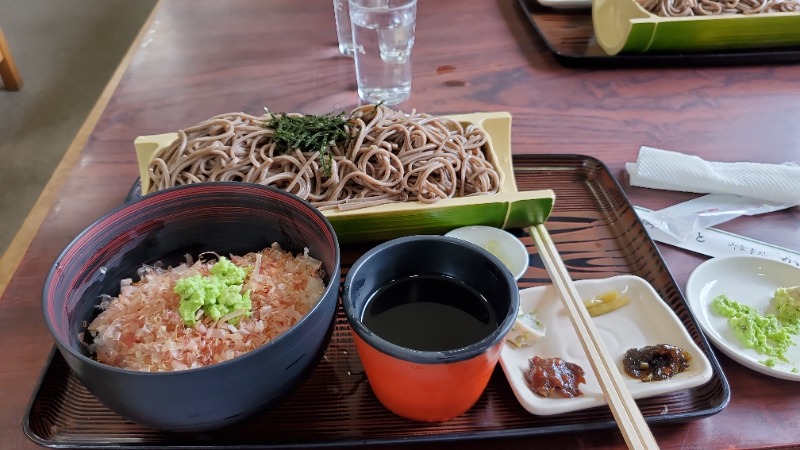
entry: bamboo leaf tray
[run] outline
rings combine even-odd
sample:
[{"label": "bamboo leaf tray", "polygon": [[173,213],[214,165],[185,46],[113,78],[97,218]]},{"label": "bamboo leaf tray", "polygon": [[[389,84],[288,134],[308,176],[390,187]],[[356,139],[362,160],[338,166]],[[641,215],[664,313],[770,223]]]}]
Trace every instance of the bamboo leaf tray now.
[{"label": "bamboo leaf tray", "polygon": [[598,43],[594,31],[591,8],[552,8],[543,6],[536,0],[518,0],[522,14],[530,23],[534,32],[538,35],[560,64],[571,67],[623,68],[632,67],[672,67],[687,66],[696,67],[788,63],[800,63],[800,47],[769,48],[707,51],[665,51],[608,55]]},{"label": "bamboo leaf tray", "polygon": [[[140,448],[144,447],[221,449],[230,448],[299,448],[464,440],[495,437],[527,436],[594,429],[613,429],[617,428],[608,406],[557,415],[537,416],[528,413],[517,401],[499,365],[483,395],[472,409],[456,419],[440,424],[425,424],[405,420],[385,410],[370,391],[340,306],[325,358],[303,385],[277,407],[232,427],[201,434],[175,434],[144,428],[123,419],[100,404],[79,382],[56,350],[50,355],[23,419],[23,429],[30,439],[44,447],[97,448]],[[558,199],[546,225],[574,280],[601,278],[624,274],[638,275],[651,283],[708,357],[714,370],[710,381],[699,387],[636,401],[649,424],[700,419],[720,412],[730,401],[730,388],[717,360],[658,251],[615,178],[599,160],[578,155],[529,155],[513,157],[514,173],[519,191],[553,189]],[[520,289],[551,283],[530,236],[521,229],[510,230],[522,239],[530,254],[530,266],[519,282]],[[349,267],[370,246],[360,244],[343,246],[342,261],[343,277]]]},{"label": "bamboo leaf tray", "polygon": [[[522,227],[543,223],[553,208],[554,194],[550,189],[518,191],[514,176],[510,143],[511,115],[506,112],[481,112],[448,116],[463,125],[477,125],[487,132],[488,138],[484,150],[487,158],[497,170],[500,180],[498,192],[490,195],[445,198],[429,205],[416,201],[396,202],[361,209],[349,210],[326,209],[322,211],[334,228],[340,243],[386,240],[410,234],[442,234],[452,229],[469,225],[483,225],[504,228]],[[140,175],[140,193],[145,194],[150,193],[149,164],[154,155],[161,149],[168,147],[177,137],[176,132],[136,138],[135,144]]]}]

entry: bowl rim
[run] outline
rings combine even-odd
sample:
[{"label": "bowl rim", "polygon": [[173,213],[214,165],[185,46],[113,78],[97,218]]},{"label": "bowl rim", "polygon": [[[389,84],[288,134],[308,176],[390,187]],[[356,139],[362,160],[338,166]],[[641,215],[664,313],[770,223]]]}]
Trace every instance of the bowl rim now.
[{"label": "bowl rim", "polygon": [[[505,337],[515,322],[519,305],[519,290],[512,274],[498,258],[483,248],[465,240],[448,236],[432,235],[413,235],[393,239],[382,243],[372,248],[362,255],[349,269],[344,282],[341,296],[344,313],[351,328],[363,341],[373,348],[390,356],[413,363],[428,364],[454,363],[471,359],[482,354],[495,345],[504,341]],[[362,266],[368,263],[372,257],[387,248],[411,242],[426,242],[428,241],[445,242],[449,244],[465,248],[489,260],[498,267],[498,271],[502,276],[511,295],[511,304],[508,312],[495,330],[484,338],[466,347],[440,351],[425,351],[409,349],[385,340],[366,327],[357,313],[349,293],[352,282],[352,275]]]},{"label": "bowl rim", "polygon": [[[341,254],[339,242],[334,229],[329,220],[316,208],[306,201],[294,194],[274,187],[253,183],[229,181],[214,181],[176,186],[157,191],[117,206],[89,224],[65,246],[51,265],[43,286],[41,303],[44,320],[50,334],[60,351],[66,350],[70,355],[95,368],[134,376],[159,377],[185,376],[189,374],[200,374],[210,371],[221,370],[233,363],[252,358],[256,355],[283,342],[288,335],[295,334],[301,323],[306,322],[313,313],[322,308],[322,300],[328,296],[332,290],[336,289],[338,302],[338,291],[341,280]],[[244,186],[255,190],[268,191],[292,198],[305,205],[310,212],[320,218],[333,239],[335,259],[334,263],[337,273],[328,275],[330,279],[318,302],[291,327],[270,341],[252,350],[231,359],[206,366],[181,370],[150,372],[121,368],[100,362],[78,351],[68,342],[64,342],[55,331],[47,310],[48,289],[56,275],[57,266],[69,250],[88,233],[104,221],[126,209],[143,202],[156,202],[159,197],[183,190],[207,190],[215,187],[236,190]]]}]

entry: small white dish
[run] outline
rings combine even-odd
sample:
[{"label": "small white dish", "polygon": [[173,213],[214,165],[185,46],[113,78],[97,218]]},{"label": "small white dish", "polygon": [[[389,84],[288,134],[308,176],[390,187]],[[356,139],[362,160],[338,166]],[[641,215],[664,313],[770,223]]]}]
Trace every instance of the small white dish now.
[{"label": "small white dish", "polygon": [[[622,275],[604,279],[574,281],[580,298],[589,298],[614,289],[629,295],[630,303],[609,313],[592,318],[607,349],[616,361],[632,397],[638,399],[679,391],[702,385],[711,379],[713,372],[709,360],[692,338],[676,315],[647,281],[633,275]],[[537,318],[548,328],[545,336],[528,347],[517,347],[507,343],[501,352],[500,363],[518,401],[530,413],[541,415],[560,414],[608,404],[596,376],[574,330],[562,301],[552,285],[524,289],[520,292],[522,311],[535,311]],[[565,361],[577,364],[584,369],[586,384],[580,386],[583,395],[572,398],[546,398],[535,395],[524,379],[524,372],[529,368],[529,360],[535,355],[543,358],[560,357]],[[688,351],[691,357],[689,369],[669,379],[651,382],[644,382],[626,375],[622,368],[622,359],[627,349],[667,343]]]},{"label": "small white dish", "polygon": [[800,370],[800,349],[797,345],[790,347],[786,353],[789,363],[778,361],[774,367],[769,367],[762,363],[769,358],[744,346],[732,332],[726,318],[717,314],[709,308],[712,302],[719,294],[725,294],[732,300],[751,306],[761,313],[774,313],[771,303],[774,292],[778,287],[787,287],[800,285],[800,268],[776,260],[753,256],[729,256],[709,259],[698,266],[689,277],[686,288],[686,297],[692,311],[707,337],[726,355],[743,365],[755,371],[781,379],[800,381],[800,374],[792,370]]},{"label": "small white dish", "polygon": [[529,254],[524,244],[514,235],[502,229],[488,226],[477,225],[463,227],[452,230],[444,235],[467,241],[482,247],[499,258],[508,268],[516,280],[520,279],[528,268],[529,262]]}]

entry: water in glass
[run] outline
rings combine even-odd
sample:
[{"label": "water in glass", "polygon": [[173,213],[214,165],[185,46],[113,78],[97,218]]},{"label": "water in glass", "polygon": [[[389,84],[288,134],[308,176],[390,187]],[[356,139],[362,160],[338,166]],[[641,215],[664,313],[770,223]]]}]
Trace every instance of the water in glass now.
[{"label": "water in glass", "polygon": [[348,0],[333,0],[333,4],[336,24],[338,43],[340,53],[345,56],[353,56],[354,50],[353,40],[350,21]]},{"label": "water in glass", "polygon": [[351,4],[351,16],[353,39],[355,47],[356,70],[359,97],[366,102],[393,105],[403,102],[409,97],[411,89],[411,52],[414,42],[416,3],[411,0],[409,8],[372,8],[360,9]]}]

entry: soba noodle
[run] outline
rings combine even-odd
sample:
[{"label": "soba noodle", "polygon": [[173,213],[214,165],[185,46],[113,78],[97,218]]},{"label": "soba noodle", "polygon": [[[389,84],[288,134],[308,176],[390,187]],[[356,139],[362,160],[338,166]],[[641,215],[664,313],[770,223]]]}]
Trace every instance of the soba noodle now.
[{"label": "soba noodle", "polygon": [[676,17],[702,15],[737,14],[750,14],[780,12],[800,12],[800,3],[796,0],[639,0],[640,4],[648,11],[663,17]]},{"label": "soba noodle", "polygon": [[273,186],[293,193],[321,209],[354,209],[395,201],[416,200],[427,203],[456,196],[484,195],[497,192],[500,184],[499,174],[486,157],[483,150],[488,136],[479,126],[471,125],[463,126],[456,121],[413,112],[409,114],[392,110],[385,106],[365,105],[352,111],[348,131],[351,137],[346,143],[330,146],[330,171],[326,173],[319,151],[279,148],[274,139],[275,130],[269,127],[274,115],[254,116],[242,113],[222,114],[180,131],[177,140],[155,155],[148,168],[154,191],[178,185],[208,181],[243,181]]}]

